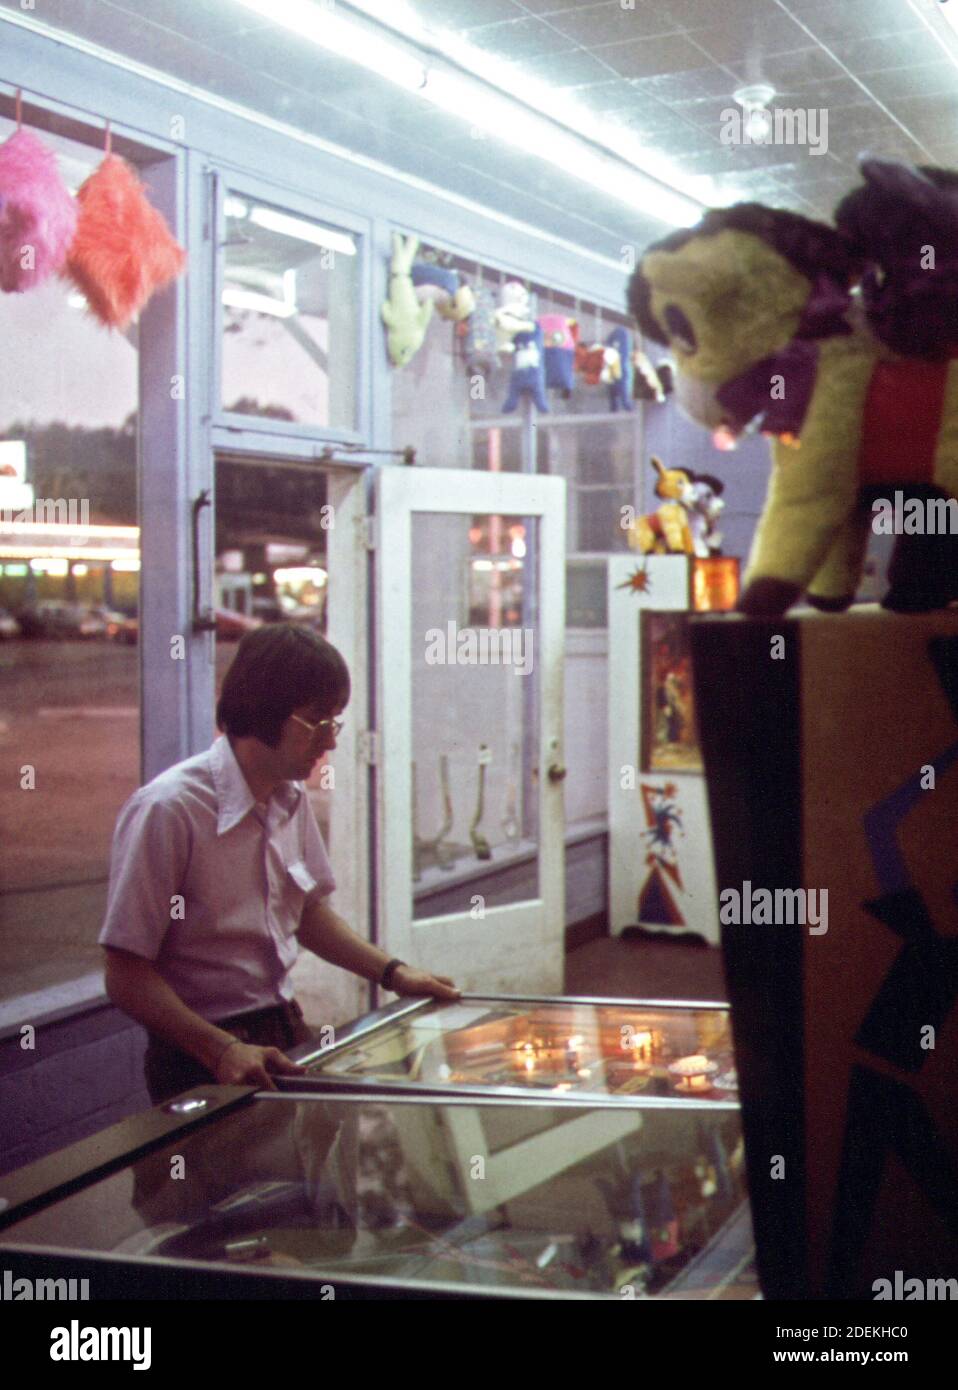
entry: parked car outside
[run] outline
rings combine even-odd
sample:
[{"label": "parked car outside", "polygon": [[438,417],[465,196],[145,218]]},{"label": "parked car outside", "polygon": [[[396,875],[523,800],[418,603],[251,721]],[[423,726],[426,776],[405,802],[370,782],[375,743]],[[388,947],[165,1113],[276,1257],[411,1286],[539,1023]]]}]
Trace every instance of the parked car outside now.
[{"label": "parked car outside", "polygon": [[85,605],[61,600],[40,600],[34,604],[25,606],[18,611],[17,618],[24,637],[64,640],[92,639],[106,634],[106,625],[103,619],[91,613]]}]

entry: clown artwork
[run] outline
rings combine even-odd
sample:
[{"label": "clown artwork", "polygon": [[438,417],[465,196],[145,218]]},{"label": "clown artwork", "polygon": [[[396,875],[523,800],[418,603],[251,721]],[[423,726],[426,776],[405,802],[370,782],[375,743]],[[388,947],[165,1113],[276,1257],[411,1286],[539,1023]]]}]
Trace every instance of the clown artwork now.
[{"label": "clown artwork", "polygon": [[[772,439],[772,478],[744,578],[740,609],[754,616],[778,616],[803,595],[817,609],[842,612],[854,601],[879,500],[902,496],[925,506],[958,495],[958,172],[862,159],[863,184],[840,201],[833,227],[784,210],[749,203],[707,212],[697,226],[675,232],[647,249],[629,283],[629,305],[644,335],[670,349],[676,362],[675,394],[689,416],[711,429],[717,446],[728,448],[748,429],[759,428]],[[958,599],[958,535],[906,527],[896,538],[884,606],[898,612],[930,611]]]},{"label": "clown artwork", "polygon": [[702,771],[702,758],[698,743],[694,705],[691,659],[688,638],[688,615],[683,612],[644,610],[641,615],[644,671],[646,684],[642,735],[643,767],[649,771]]}]

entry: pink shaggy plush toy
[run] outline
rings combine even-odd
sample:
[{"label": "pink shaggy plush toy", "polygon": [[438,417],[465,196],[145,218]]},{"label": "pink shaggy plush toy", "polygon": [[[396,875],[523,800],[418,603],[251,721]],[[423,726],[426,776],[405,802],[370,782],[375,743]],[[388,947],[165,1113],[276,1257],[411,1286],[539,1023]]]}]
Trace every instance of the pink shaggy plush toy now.
[{"label": "pink shaggy plush toy", "polygon": [[36,287],[62,267],[75,232],[77,220],[77,207],[58,171],[56,154],[28,130],[18,129],[0,148],[0,288],[4,292],[22,292]]},{"label": "pink shaggy plush toy", "polygon": [[177,243],[161,214],[152,206],[134,169],[118,155],[109,154],[78,190],[79,216],[75,238],[69,252],[66,271],[86,297],[91,310],[107,327],[125,328],[155,292],[176,278],[183,270],[187,254]]}]

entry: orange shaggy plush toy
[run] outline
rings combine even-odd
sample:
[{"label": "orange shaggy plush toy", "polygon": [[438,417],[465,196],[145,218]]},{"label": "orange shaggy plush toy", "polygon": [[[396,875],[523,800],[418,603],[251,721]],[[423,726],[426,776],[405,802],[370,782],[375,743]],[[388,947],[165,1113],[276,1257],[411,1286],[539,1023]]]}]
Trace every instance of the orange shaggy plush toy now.
[{"label": "orange shaggy plush toy", "polygon": [[135,170],[120,157],[111,153],[77,191],[79,214],[76,233],[68,257],[66,271],[85,296],[94,315],[107,326],[122,329],[128,326],[154,293],[177,277],[185,266],[186,254],[172,235],[162,215],[151,205]]}]

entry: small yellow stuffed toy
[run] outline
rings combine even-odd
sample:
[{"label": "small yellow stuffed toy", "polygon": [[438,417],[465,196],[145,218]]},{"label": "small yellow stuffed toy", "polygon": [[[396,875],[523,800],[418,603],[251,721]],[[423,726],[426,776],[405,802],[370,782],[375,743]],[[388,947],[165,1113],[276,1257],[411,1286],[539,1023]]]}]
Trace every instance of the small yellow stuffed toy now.
[{"label": "small yellow stuffed toy", "polygon": [[687,508],[692,502],[692,483],[688,472],[680,469],[666,469],[661,460],[653,455],[651,462],[658,476],[655,486],[656,495],[666,500],[652,513],[638,517],[629,529],[628,538],[631,547],[645,554],[683,553],[692,554],[694,549]]}]

